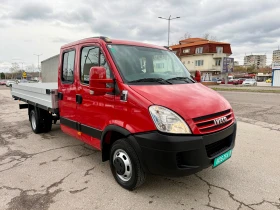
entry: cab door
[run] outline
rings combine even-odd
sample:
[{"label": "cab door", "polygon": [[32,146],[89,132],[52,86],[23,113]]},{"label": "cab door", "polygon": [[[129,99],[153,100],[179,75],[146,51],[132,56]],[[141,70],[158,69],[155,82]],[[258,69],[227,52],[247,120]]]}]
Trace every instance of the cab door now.
[{"label": "cab door", "polygon": [[114,111],[114,100],[115,98],[113,93],[109,93],[102,96],[96,96],[91,93],[93,92],[89,90],[89,76],[90,68],[96,66],[103,66],[106,70],[106,74],[107,78],[113,78],[113,76],[110,65],[107,61],[106,57],[103,51],[98,43],[93,44],[81,45],[80,44],[79,49],[81,53],[79,64],[79,78],[77,95],[81,99],[77,106],[77,111],[76,113],[79,117],[79,119],[83,141],[95,147],[96,148],[100,149],[100,142],[102,131],[110,122],[111,119],[113,119]]},{"label": "cab door", "polygon": [[77,86],[76,79],[75,79],[77,67],[75,66],[76,62],[76,57],[77,57],[75,48],[68,49],[63,49],[61,52],[60,64],[59,68],[58,83],[59,89],[58,94],[59,102],[59,106],[60,122],[61,128],[64,132],[69,134],[75,137],[80,139],[80,137],[77,133],[76,126],[78,120],[76,112],[77,108],[76,98]]}]

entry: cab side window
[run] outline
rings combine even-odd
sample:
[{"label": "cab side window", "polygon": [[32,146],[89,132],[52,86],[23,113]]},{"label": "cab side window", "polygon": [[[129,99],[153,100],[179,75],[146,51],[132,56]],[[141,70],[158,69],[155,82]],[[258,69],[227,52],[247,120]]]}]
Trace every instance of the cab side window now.
[{"label": "cab side window", "polygon": [[105,57],[99,47],[95,46],[89,46],[91,47],[86,47],[82,48],[81,58],[80,73],[80,78],[81,82],[85,84],[89,84],[89,80],[90,68],[96,66],[103,66],[106,70],[106,77],[108,78],[112,78],[112,74],[108,64],[105,58]]},{"label": "cab side window", "polygon": [[74,76],[75,52],[74,50],[66,52],[63,54],[63,58],[62,75],[62,82],[69,83],[73,83],[74,79]]},{"label": "cab side window", "polygon": [[89,84],[89,80],[90,68],[95,66],[99,66],[99,47],[93,46],[89,47],[85,47],[82,49],[81,58],[81,65],[80,67],[81,71],[80,78],[82,83]]}]

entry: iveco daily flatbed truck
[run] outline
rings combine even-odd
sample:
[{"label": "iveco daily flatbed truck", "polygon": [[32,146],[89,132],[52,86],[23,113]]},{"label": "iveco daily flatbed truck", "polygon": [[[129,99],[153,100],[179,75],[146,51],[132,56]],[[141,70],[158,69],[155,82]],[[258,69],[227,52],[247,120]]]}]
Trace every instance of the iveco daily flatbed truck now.
[{"label": "iveco daily flatbed truck", "polygon": [[48,132],[52,129],[52,124],[59,120],[62,131],[100,150],[103,162],[109,160],[112,173],[117,183],[126,189],[132,190],[141,185],[144,181],[147,174],[154,174],[166,176],[183,176],[192,174],[211,166],[216,167],[231,157],[235,142],[236,130],[236,121],[233,110],[228,101],[216,92],[193,80],[189,72],[176,56],[176,55],[167,48],[143,43],[119,40],[112,40],[106,37],[96,37],[81,40],[62,46],[60,52],[59,64],[57,68],[58,83],[12,84],[11,94],[13,98],[25,102],[18,107],[28,109],[29,122],[34,133]]}]

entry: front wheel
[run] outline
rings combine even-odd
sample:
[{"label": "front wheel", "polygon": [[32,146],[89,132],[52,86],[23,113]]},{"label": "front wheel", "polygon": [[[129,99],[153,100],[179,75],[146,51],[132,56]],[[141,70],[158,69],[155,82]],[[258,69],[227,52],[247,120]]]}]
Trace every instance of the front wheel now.
[{"label": "front wheel", "polygon": [[126,139],[120,139],[115,142],[112,146],[110,153],[110,167],[112,172],[115,179],[118,183],[120,185],[124,188],[132,191],[141,185],[145,182],[146,175],[142,168],[139,160],[137,155],[135,151],[130,145],[127,141]]}]

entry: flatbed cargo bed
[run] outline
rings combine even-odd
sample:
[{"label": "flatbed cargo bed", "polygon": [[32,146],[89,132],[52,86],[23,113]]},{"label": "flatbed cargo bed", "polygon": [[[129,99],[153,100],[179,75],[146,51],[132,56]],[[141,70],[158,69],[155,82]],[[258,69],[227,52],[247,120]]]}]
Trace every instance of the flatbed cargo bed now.
[{"label": "flatbed cargo bed", "polygon": [[53,111],[58,109],[58,84],[56,83],[21,83],[17,84],[13,84],[11,90],[11,95],[12,95],[14,99],[20,100],[33,105],[47,110],[51,110]]}]

